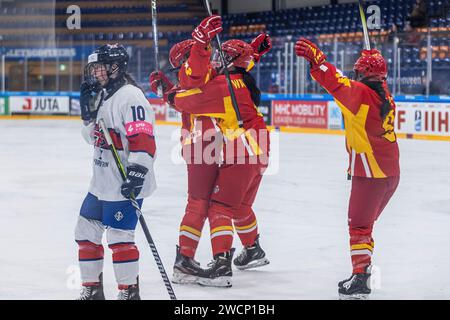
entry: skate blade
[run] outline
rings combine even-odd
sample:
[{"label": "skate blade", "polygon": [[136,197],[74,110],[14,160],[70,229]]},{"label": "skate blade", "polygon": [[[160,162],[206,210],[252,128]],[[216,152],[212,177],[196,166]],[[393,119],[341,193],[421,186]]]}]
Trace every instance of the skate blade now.
[{"label": "skate blade", "polygon": [[234,266],[239,270],[245,270],[257,268],[266,265],[267,265],[271,262],[266,258],[263,258],[256,260],[246,265],[240,266]]},{"label": "skate blade", "polygon": [[193,275],[189,275],[181,272],[174,272],[173,274],[172,281],[173,283],[178,284],[196,284],[198,280],[198,277]]},{"label": "skate blade", "polygon": [[232,281],[230,276],[222,276],[224,277],[213,278],[215,279],[202,278],[198,278],[198,279],[197,283],[202,286],[215,287],[232,287]]},{"label": "skate blade", "polygon": [[355,294],[351,295],[339,294],[339,300],[369,300],[369,294]]}]

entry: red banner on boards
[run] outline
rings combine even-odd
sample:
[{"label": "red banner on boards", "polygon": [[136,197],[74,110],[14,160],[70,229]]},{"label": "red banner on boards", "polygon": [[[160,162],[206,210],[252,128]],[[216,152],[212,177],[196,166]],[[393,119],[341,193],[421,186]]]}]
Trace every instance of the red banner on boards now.
[{"label": "red banner on boards", "polygon": [[288,100],[281,101],[273,100],[272,103],[272,125],[277,126],[287,126],[309,128],[319,128],[328,129],[328,101],[310,101]]}]

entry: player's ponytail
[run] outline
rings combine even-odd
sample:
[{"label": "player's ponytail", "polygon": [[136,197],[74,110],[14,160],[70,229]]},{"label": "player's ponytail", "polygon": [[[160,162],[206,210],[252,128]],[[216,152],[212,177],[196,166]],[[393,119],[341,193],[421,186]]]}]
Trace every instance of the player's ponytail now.
[{"label": "player's ponytail", "polygon": [[390,97],[390,95],[386,87],[383,82],[377,81],[365,81],[363,80],[362,82],[377,93],[381,99],[382,100],[382,104],[380,110],[380,115],[383,120],[389,113],[392,107],[389,97]]},{"label": "player's ponytail", "polygon": [[261,99],[261,92],[256,83],[256,81],[252,75],[244,69],[242,68],[236,67],[236,72],[230,72],[233,73],[238,73],[242,74],[243,80],[246,86],[250,92],[253,103],[258,107],[260,103]]}]

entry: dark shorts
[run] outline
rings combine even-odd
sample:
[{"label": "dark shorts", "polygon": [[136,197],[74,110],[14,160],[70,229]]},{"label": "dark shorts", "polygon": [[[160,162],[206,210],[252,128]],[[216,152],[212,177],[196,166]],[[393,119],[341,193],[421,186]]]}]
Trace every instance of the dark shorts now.
[{"label": "dark shorts", "polygon": [[[80,211],[80,215],[88,219],[101,221],[105,225],[116,229],[127,230],[135,230],[138,220],[137,213],[130,200],[118,201],[102,201],[92,194],[88,193],[83,202]],[[142,207],[143,199],[137,200],[140,208]]]}]

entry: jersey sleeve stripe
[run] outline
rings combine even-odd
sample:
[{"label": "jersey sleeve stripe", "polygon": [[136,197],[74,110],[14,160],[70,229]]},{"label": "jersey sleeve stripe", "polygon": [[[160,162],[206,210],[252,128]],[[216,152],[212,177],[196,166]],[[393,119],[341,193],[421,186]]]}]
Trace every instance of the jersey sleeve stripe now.
[{"label": "jersey sleeve stripe", "polygon": [[127,137],[127,138],[129,142],[129,151],[132,152],[144,152],[148,154],[152,157],[154,157],[156,150],[156,145],[154,137],[146,134],[141,133],[139,134]]}]

